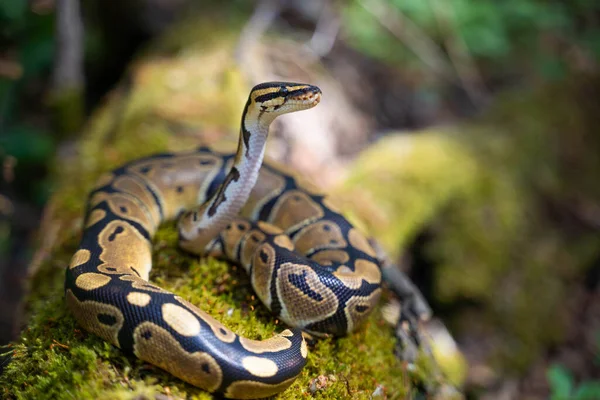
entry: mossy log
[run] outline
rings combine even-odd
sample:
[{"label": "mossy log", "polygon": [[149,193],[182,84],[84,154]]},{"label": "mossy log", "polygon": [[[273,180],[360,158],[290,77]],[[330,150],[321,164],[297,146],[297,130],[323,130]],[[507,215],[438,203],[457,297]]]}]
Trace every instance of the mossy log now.
[{"label": "mossy log", "polygon": [[[194,31],[193,38],[206,38],[190,45],[174,44],[173,34],[155,45],[159,49],[179,48],[175,55],[147,55],[133,65],[124,82],[108,96],[106,103],[92,115],[73,155],[64,155],[55,161],[56,190],[46,210],[39,234],[40,243],[31,268],[30,294],[26,302],[28,322],[19,339],[7,349],[12,359],[0,377],[0,398],[60,399],[177,398],[209,399],[211,395],[187,384],[82,330],[66,308],[63,289],[65,269],[80,239],[86,197],[98,176],[127,161],[152,153],[194,148],[201,142],[210,144],[221,140],[235,143],[240,112],[249,89],[231,58],[235,37],[227,27],[196,26],[205,33]],[[411,383],[416,380],[428,386],[438,385],[433,380],[430,385],[426,367],[409,367],[394,356],[395,339],[392,328],[384,323],[380,309],[376,309],[366,325],[348,337],[320,340],[311,348],[307,366],[293,385],[277,398],[288,399],[309,396],[325,399],[386,397],[392,399],[403,398],[414,389]],[[162,225],[154,240],[152,281],[201,307],[239,334],[256,339],[264,339],[284,329],[282,323],[274,319],[253,293],[246,275],[238,269],[211,259],[199,259],[178,250],[174,223]],[[191,32],[180,27],[179,34],[189,38]]]}]

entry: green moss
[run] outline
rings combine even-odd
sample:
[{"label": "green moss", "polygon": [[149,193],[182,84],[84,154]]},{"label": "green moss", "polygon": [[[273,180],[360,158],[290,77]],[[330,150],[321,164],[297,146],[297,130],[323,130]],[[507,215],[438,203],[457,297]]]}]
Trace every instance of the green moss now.
[{"label": "green moss", "polygon": [[64,138],[74,134],[80,130],[83,124],[84,118],[84,93],[83,88],[79,87],[64,89],[60,92],[56,92],[52,93],[49,101],[53,110],[54,115],[55,131]]},{"label": "green moss", "polygon": [[[102,340],[81,330],[66,308],[63,296],[64,267],[68,262],[77,237],[72,237],[63,247],[64,251],[56,252],[40,269],[34,281],[30,305],[31,318],[27,328],[16,343],[10,347],[14,357],[0,378],[0,392],[6,398],[82,398],[135,398],[140,394],[167,393],[176,396],[203,399],[212,398],[208,394],[182,382],[163,371],[126,354]],[[319,340],[311,349],[307,366],[292,387],[278,398],[290,399],[309,394],[311,380],[321,375],[327,377],[327,385],[315,394],[315,398],[369,398],[378,385],[382,385],[389,398],[404,398],[412,380],[427,376],[426,369],[409,373],[401,362],[393,355],[394,341],[391,328],[383,322],[380,309],[376,309],[364,328],[345,338]],[[212,259],[199,260],[176,249],[177,234],[172,224],[168,224],[157,232],[154,245],[152,280],[161,286],[195,303],[238,333],[256,339],[265,339],[284,329],[283,324],[274,319],[253,293],[247,275],[240,270]]]},{"label": "green moss", "polygon": [[356,218],[365,223],[365,229],[379,240],[394,258],[398,256],[398,251],[407,244],[457,191],[463,190],[471,184],[477,171],[477,166],[471,156],[457,140],[453,132],[426,131],[416,135],[394,135],[386,137],[362,153],[354,164],[350,176],[341,187],[335,190],[344,211],[355,214]]}]

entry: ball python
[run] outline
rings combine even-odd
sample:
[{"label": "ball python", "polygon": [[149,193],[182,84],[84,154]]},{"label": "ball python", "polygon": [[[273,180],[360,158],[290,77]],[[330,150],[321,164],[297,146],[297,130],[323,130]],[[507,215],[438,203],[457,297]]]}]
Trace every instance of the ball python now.
[{"label": "ball python", "polygon": [[[292,383],[306,363],[307,347],[302,330],[317,336],[347,334],[363,322],[380,298],[381,270],[376,253],[369,241],[332,206],[329,200],[300,178],[263,159],[269,126],[278,115],[313,108],[321,101],[321,89],[311,85],[281,82],[257,84],[251,91],[242,113],[239,141],[236,154],[227,154],[205,147],[181,153],[166,153],[136,160],[101,176],[89,196],[82,240],[66,271],[65,291],[66,303],[80,325],[88,331],[195,386],[231,398],[255,398],[266,397],[284,390]],[[178,218],[179,246],[188,252],[222,258],[243,267],[249,275],[254,291],[271,312],[291,327],[263,341],[252,340],[236,334],[204,311],[180,297],[149,282],[151,266],[151,240],[161,222]]]}]

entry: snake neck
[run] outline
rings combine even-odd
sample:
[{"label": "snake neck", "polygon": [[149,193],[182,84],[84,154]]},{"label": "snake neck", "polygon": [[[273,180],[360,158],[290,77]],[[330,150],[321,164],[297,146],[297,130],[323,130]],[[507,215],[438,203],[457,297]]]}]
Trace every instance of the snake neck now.
[{"label": "snake neck", "polygon": [[179,222],[180,246],[188,251],[202,254],[207,247],[218,235],[237,215],[246,202],[257,180],[263,159],[269,128],[273,120],[279,115],[311,108],[318,104],[321,98],[321,92],[319,88],[310,85],[280,82],[268,82],[254,86],[250,94],[242,115],[238,149],[231,169],[218,189],[204,204],[183,215]]},{"label": "snake neck", "polygon": [[[206,247],[237,215],[246,202],[257,180],[264,156],[266,142],[270,125],[274,118],[262,115],[258,110],[250,109],[247,104],[242,117],[240,133],[237,151],[232,165],[223,182],[212,196],[197,209],[180,220],[180,233],[184,239],[193,239],[194,249]],[[184,248],[188,247],[182,242]]]}]

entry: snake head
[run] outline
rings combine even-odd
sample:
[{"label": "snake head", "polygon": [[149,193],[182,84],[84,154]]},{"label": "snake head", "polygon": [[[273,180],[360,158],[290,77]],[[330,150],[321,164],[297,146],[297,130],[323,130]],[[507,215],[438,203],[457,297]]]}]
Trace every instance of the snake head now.
[{"label": "snake head", "polygon": [[315,106],[320,102],[321,96],[321,90],[315,86],[306,84],[283,82],[266,82],[255,86],[251,91],[248,103],[249,107],[253,106],[258,110],[261,116],[268,114],[273,118],[279,115],[311,108]]}]

